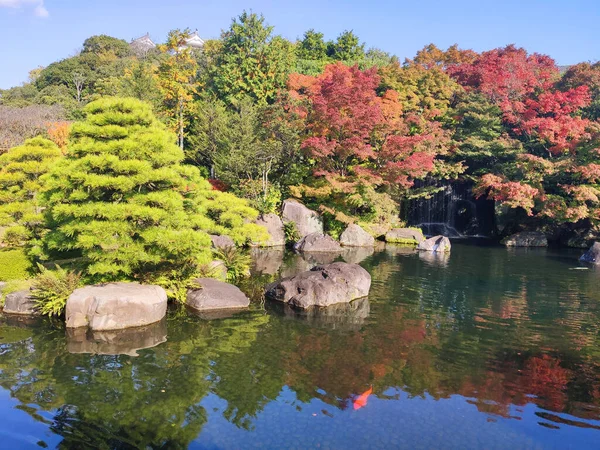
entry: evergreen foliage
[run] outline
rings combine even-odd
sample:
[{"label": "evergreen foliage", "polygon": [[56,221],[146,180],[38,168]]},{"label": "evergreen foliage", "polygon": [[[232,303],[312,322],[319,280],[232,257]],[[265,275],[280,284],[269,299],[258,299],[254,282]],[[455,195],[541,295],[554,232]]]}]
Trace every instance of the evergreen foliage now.
[{"label": "evergreen foliage", "polygon": [[47,258],[59,258],[68,255],[81,257],[87,276],[96,281],[139,279],[192,275],[197,265],[210,260],[210,239],[207,233],[228,234],[239,244],[263,238],[264,229],[248,222],[258,214],[244,202],[231,195],[213,191],[209,183],[200,176],[197,168],[181,164],[185,156],[175,143],[175,137],[154,116],[149,105],[134,99],[107,98],[90,103],[85,107],[86,120],[73,126],[71,144],[65,157],[47,178],[47,189],[44,196],[48,230],[41,243],[39,254]]},{"label": "evergreen foliage", "polygon": [[43,219],[39,202],[38,194],[41,189],[41,178],[62,155],[58,146],[50,140],[38,137],[27,140],[23,145],[14,148],[0,156],[0,226],[7,227],[2,238],[4,243],[13,246],[21,245],[27,240],[38,235]]}]

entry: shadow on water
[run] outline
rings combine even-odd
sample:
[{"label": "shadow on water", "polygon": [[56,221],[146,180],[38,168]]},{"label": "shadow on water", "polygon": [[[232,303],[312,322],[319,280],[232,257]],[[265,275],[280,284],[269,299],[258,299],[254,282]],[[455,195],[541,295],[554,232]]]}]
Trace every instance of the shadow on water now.
[{"label": "shadow on water", "polygon": [[[233,448],[264,447],[411,448],[418,441],[426,447],[472,448],[555,447],[557,442],[568,442],[575,448],[595,448],[600,433],[600,295],[597,270],[568,270],[577,264],[574,253],[553,250],[513,251],[497,246],[454,243],[450,255],[423,254],[406,247],[392,246],[355,256],[374,278],[369,298],[321,310],[296,311],[274,303],[229,315],[198,317],[182,309],[170,310],[166,321],[139,334],[75,333],[42,319],[30,323],[0,316],[0,436],[6,448],[32,447],[36,444],[66,448]],[[315,259],[273,250],[255,254],[252,276],[242,287],[259,293],[264,284],[286,273],[292,274],[318,263]],[[352,406],[358,397],[365,405],[358,410]]]}]

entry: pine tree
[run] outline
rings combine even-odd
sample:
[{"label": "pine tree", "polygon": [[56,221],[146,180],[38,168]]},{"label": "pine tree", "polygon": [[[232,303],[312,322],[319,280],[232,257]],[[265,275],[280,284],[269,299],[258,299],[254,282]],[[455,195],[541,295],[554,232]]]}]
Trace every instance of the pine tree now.
[{"label": "pine tree", "polygon": [[37,234],[43,219],[38,199],[38,194],[41,188],[40,177],[45,174],[61,155],[59,147],[50,140],[38,137],[27,140],[23,145],[13,148],[0,156],[0,226],[7,227],[3,237],[4,243],[10,245],[20,245]]},{"label": "pine tree", "polygon": [[43,238],[42,249],[46,257],[80,256],[87,276],[94,281],[106,281],[124,279],[158,279],[162,277],[180,277],[193,273],[198,264],[209,262],[211,241],[207,233],[228,234],[240,245],[263,237],[264,229],[250,223],[258,214],[245,201],[213,190],[195,167],[182,164],[185,155],[176,144],[176,137],[157,121],[149,105],[135,99],[106,98],[91,103],[84,109],[86,119],[73,125],[71,144],[63,161],[49,174],[44,195],[49,232]]}]

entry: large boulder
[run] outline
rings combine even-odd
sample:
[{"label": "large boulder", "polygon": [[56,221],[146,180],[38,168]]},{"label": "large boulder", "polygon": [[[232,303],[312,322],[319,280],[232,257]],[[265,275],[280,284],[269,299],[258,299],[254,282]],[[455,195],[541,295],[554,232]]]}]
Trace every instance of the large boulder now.
[{"label": "large boulder", "polygon": [[322,219],[318,213],[308,208],[296,200],[292,199],[288,199],[283,202],[282,209],[282,220],[284,224],[290,223],[294,223],[300,238],[313,233],[323,233],[324,231]]},{"label": "large boulder", "polygon": [[167,308],[167,295],[163,287],[152,285],[143,285],[136,283],[117,282],[83,287],[74,291],[67,300],[66,309],[66,328],[88,327],[93,331],[115,330],[145,326],[159,321],[165,316]]},{"label": "large boulder", "polygon": [[223,235],[210,235],[213,247],[216,249],[220,249],[232,247],[236,247],[234,242],[229,236]]},{"label": "large boulder", "polygon": [[385,241],[389,243],[401,244],[408,245],[417,245],[425,240],[425,238],[421,230],[417,228],[396,228],[389,231],[385,234]]},{"label": "large boulder", "polygon": [[294,245],[294,250],[302,252],[321,252],[325,253],[336,252],[341,252],[341,248],[340,244],[328,235],[317,232],[308,235],[302,238]]},{"label": "large boulder", "polygon": [[254,246],[263,247],[270,247],[285,246],[286,241],[283,222],[280,217],[275,214],[266,214],[258,218],[255,223],[258,225],[263,226],[267,231],[269,235],[269,239],[267,241],[256,244]]},{"label": "large boulder", "polygon": [[600,242],[595,242],[589,250],[585,254],[581,256],[580,261],[595,264],[600,266]]},{"label": "large boulder", "polygon": [[451,249],[451,242],[447,237],[443,236],[436,236],[425,240],[419,243],[417,247],[417,250],[441,253],[445,252],[449,252]]},{"label": "large boulder", "polygon": [[250,303],[249,299],[240,289],[233,285],[224,282],[209,278],[199,278],[194,281],[199,287],[188,290],[187,295],[186,305],[194,310],[201,311],[229,309],[236,309],[247,308]]},{"label": "large boulder", "polygon": [[513,247],[548,247],[548,242],[547,238],[544,233],[532,231],[526,232],[521,232],[511,235],[500,242],[506,246]]},{"label": "large boulder", "polygon": [[375,239],[368,233],[362,228],[358,225],[354,224],[350,224],[343,232],[340,237],[340,243],[342,246],[355,247],[373,247],[375,243]]},{"label": "large boulder", "polygon": [[31,294],[31,290],[24,290],[15,292],[6,295],[3,312],[7,314],[30,315],[38,315],[39,313],[34,299]]},{"label": "large boulder", "polygon": [[337,262],[332,264],[317,266],[310,270],[289,278],[285,278],[268,286],[265,294],[268,299],[285,303],[298,308],[308,308],[314,306],[323,307],[339,303],[349,302],[355,299],[365,297],[369,294],[371,283],[371,275],[359,265]]}]

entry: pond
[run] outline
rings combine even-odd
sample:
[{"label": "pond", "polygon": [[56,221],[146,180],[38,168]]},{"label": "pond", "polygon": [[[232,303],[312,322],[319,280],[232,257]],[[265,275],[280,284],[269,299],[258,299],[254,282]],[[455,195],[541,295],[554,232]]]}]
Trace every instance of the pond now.
[{"label": "pond", "polygon": [[[249,311],[231,315],[194,316],[181,309],[172,309],[165,321],[132,335],[66,333],[60,323],[23,321],[4,317],[0,326],[0,447],[5,448],[310,448],[598,448],[600,434],[600,270],[582,268],[577,261],[581,251],[515,249],[455,242],[450,256],[438,257],[392,246],[363,254],[359,251],[345,257],[360,262],[373,276],[371,296],[348,305],[302,314],[270,304],[255,303]],[[316,262],[274,251],[255,254],[254,277],[242,287],[254,295],[279,273],[292,273]]]}]

